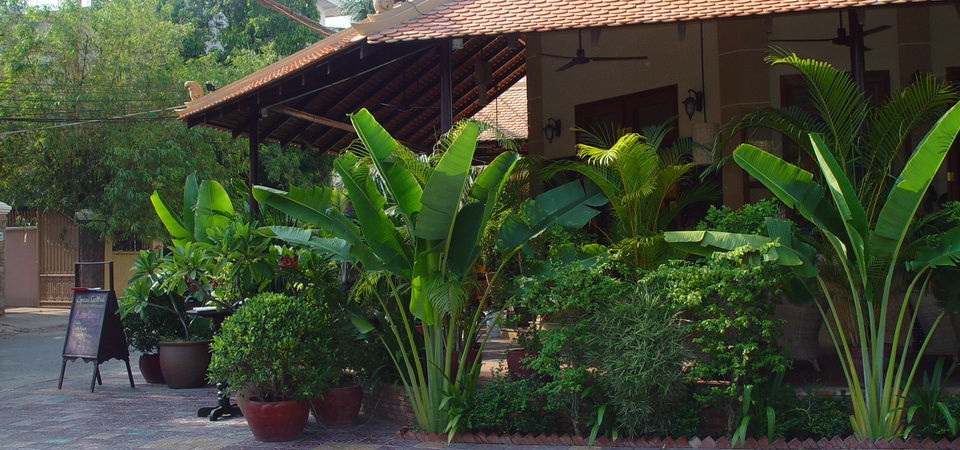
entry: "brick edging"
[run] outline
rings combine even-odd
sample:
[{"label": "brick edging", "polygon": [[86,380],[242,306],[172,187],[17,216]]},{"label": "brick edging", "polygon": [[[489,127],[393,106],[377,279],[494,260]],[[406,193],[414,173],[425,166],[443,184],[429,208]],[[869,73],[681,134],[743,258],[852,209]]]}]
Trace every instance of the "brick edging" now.
[{"label": "brick edging", "polygon": [[[737,448],[813,449],[960,449],[960,439],[935,441],[929,438],[918,440],[914,438],[886,440],[859,439],[851,436],[844,438],[838,437],[816,440],[809,438],[805,440],[793,439],[789,441],[778,439],[770,441],[766,438],[757,439],[749,438]],[[588,439],[582,436],[563,434],[535,435],[531,434],[457,433],[451,441],[455,443],[473,443],[482,444],[584,446],[588,444]],[[728,449],[734,448],[727,437],[659,438],[620,439],[613,441],[605,437],[598,437],[594,444],[598,447],[683,448],[705,448]],[[396,433],[401,439],[428,442],[447,442],[447,434],[441,433],[415,432],[404,426]]]}]

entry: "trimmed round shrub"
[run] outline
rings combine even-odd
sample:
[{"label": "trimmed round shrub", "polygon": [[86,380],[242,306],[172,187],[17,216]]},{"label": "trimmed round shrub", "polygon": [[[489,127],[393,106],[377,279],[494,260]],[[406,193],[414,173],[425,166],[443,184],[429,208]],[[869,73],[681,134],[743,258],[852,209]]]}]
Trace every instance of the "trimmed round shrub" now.
[{"label": "trimmed round shrub", "polygon": [[315,302],[273,293],[266,293],[255,296],[243,303],[236,312],[224,321],[220,333],[215,337],[211,346],[213,353],[209,371],[210,379],[225,382],[234,390],[248,388],[254,397],[262,401],[301,400],[319,396],[337,380],[338,355],[335,340],[336,327],[329,326],[330,321],[323,307]]}]

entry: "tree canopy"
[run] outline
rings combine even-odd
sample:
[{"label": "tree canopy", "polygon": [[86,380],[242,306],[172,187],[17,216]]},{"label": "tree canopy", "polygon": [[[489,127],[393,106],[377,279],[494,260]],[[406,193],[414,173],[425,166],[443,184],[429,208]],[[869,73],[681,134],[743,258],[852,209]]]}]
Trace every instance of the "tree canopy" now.
[{"label": "tree canopy", "polygon": [[[171,197],[179,195],[184,177],[195,171],[203,178],[225,181],[245,176],[247,170],[246,141],[232,139],[230,135],[198,127],[191,129],[174,120],[173,109],[189,99],[183,84],[185,80],[209,81],[220,87],[320,38],[317,34],[255,4],[253,0],[210,0],[185,2],[180,0],[100,0],[85,8],[76,0],[64,1],[56,8],[30,6],[23,0],[0,0],[0,200],[17,207],[59,211],[69,215],[86,208],[98,213],[105,219],[95,225],[107,236],[120,239],[148,239],[162,234],[147,198],[154,189]],[[282,188],[292,181],[300,185],[323,181],[330,168],[323,155],[265,146],[261,169],[265,182]],[[308,0],[286,5],[317,16]],[[218,22],[208,19],[222,13],[228,25],[213,31]],[[222,42],[222,47],[208,48],[204,42]]]}]

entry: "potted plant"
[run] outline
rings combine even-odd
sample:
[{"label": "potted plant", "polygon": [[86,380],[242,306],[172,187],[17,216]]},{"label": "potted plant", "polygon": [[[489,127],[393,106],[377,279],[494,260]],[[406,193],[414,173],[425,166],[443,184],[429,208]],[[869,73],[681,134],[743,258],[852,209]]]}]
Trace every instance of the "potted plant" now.
[{"label": "potted plant", "polygon": [[125,332],[133,349],[141,353],[139,360],[140,372],[146,382],[152,384],[166,384],[159,363],[159,343],[162,337],[178,333],[180,322],[177,313],[166,308],[166,299],[152,294],[150,282],[145,279],[139,279],[129,285],[120,299],[119,306],[120,313]]},{"label": "potted plant", "polygon": [[220,380],[234,390],[244,388],[249,394],[244,409],[245,417],[255,438],[261,441],[289,441],[301,434],[308,418],[309,410],[308,400],[327,390],[338,375],[336,368],[335,329],[325,325],[326,317],[320,304],[307,299],[272,293],[264,293],[247,300],[235,313],[224,320],[220,332],[214,339],[211,347],[213,354],[209,372],[210,378]]},{"label": "potted plant", "polygon": [[203,260],[198,247],[191,243],[174,247],[165,255],[158,250],[143,251],[134,263],[134,275],[126,292],[122,315],[129,316],[131,311],[144,316],[157,312],[169,318],[172,325],[157,335],[158,360],[162,377],[170,388],[194,388],[203,386],[206,381],[206,372],[209,361],[209,338],[211,333],[208,321],[204,319],[190,320],[186,313],[187,302],[209,295],[210,287],[183,274],[192,272],[197,278],[208,271],[201,266]]}]

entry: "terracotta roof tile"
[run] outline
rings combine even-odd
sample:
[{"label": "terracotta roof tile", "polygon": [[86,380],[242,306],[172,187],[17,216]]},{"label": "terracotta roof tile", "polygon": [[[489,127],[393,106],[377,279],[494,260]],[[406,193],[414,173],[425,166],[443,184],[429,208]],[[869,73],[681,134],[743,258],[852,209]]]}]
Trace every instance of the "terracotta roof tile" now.
[{"label": "terracotta roof tile", "polygon": [[298,71],[327,56],[341,49],[357,43],[355,38],[359,36],[353,29],[348,28],[315,43],[278,61],[229,84],[196,100],[187,103],[187,107],[177,113],[180,119],[224,103],[264,85]]},{"label": "terracotta roof tile", "polygon": [[452,0],[416,18],[367,36],[368,42],[389,42],[462,36],[511,33],[677,21],[753,15],[783,12],[928,1],[924,0],[561,0]]},{"label": "terracotta roof tile", "polygon": [[[528,133],[527,110],[527,91],[525,81],[520,81],[508,89],[473,116],[474,119],[493,125],[501,129],[511,139],[526,139]],[[480,136],[481,141],[497,140],[494,132],[485,130]]]}]

